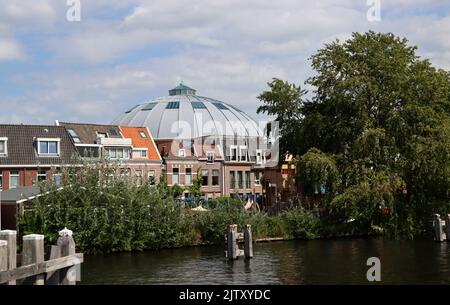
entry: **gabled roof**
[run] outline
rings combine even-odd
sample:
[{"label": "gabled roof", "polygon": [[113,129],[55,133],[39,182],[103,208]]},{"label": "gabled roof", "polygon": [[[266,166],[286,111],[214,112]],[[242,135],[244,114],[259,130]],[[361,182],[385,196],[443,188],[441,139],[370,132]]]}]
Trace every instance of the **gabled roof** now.
[{"label": "gabled roof", "polygon": [[[148,149],[147,160],[158,161],[162,160],[155,143],[150,133],[146,127],[133,127],[119,126],[120,130],[125,138],[130,138],[132,141],[133,148],[144,148]],[[143,133],[144,137],[140,134]]]},{"label": "gabled roof", "polygon": [[[8,138],[7,145],[7,156],[0,157],[0,165],[55,165],[68,164],[73,161],[73,157],[77,155],[77,152],[73,143],[65,128],[60,126],[32,125],[0,125],[0,138],[4,137]],[[60,139],[60,155],[55,157],[39,157],[37,153],[37,138],[56,138]]]},{"label": "gabled roof", "polygon": [[60,122],[59,125],[65,127],[68,131],[73,129],[78,136],[80,140],[79,144],[97,144],[98,133],[106,133],[109,138],[122,138],[119,127],[114,125],[85,124],[79,123],[74,123]]}]

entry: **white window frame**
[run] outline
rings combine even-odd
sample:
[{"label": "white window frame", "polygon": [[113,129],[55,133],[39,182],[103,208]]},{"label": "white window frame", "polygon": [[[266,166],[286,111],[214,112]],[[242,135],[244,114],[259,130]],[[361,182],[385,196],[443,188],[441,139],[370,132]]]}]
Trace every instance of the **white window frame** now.
[{"label": "white window frame", "polygon": [[139,133],[141,137],[141,138],[146,139],[148,138],[146,133],[145,132],[141,130],[140,132],[139,130]]},{"label": "white window frame", "polygon": [[[135,159],[135,158],[146,159],[148,158],[148,149],[146,148],[134,148],[132,151],[132,158]],[[144,156],[142,156],[142,152],[145,152],[146,155]],[[137,156],[135,156],[135,153],[140,154]]]},{"label": "white window frame", "polygon": [[[254,175],[254,185],[256,186],[260,186],[261,172],[257,172],[255,172]],[[258,179],[257,177],[257,173],[258,173]]]},{"label": "white window frame", "polygon": [[[47,179],[47,172],[44,170],[38,170],[37,173],[36,180],[37,178],[37,183],[41,182],[39,180],[39,177],[44,177],[45,175],[45,179],[42,182],[47,181],[48,177]],[[44,173],[41,173],[42,172]]]},{"label": "white window frame", "polygon": [[265,156],[263,152],[265,152],[261,149],[257,149],[256,152],[256,163],[259,164],[265,164],[266,162]]},{"label": "white window frame", "polygon": [[148,179],[150,180],[151,177],[153,181],[154,182],[149,185],[153,185],[156,184],[156,171],[154,170],[149,170],[147,174]]},{"label": "white window frame", "polygon": [[182,158],[186,157],[186,153],[185,149],[179,149],[178,152],[178,157],[182,157]]},{"label": "white window frame", "polygon": [[[118,148],[120,147],[106,147],[104,149],[107,156],[110,160],[130,160],[131,156],[129,155],[133,153],[133,150],[128,147]],[[116,155],[115,157],[111,157],[110,151],[112,151],[113,149],[116,153]],[[118,151],[122,151],[122,157],[119,158],[118,155]],[[125,153],[127,151],[130,153]],[[127,155],[126,156],[126,157],[123,156]]]},{"label": "white window frame", "polygon": [[3,190],[3,182],[4,184],[3,177],[3,173],[0,169],[0,191]]},{"label": "white window frame", "polygon": [[[191,186],[193,181],[192,182],[193,178],[192,180],[193,176],[193,173],[192,168],[185,168],[185,183],[183,183],[187,186]],[[189,175],[187,171],[189,169],[190,171]],[[189,181],[187,181],[187,177],[189,176]]]},{"label": "white window frame", "polygon": [[215,156],[214,151],[206,151],[206,155],[207,163],[214,163],[215,159]]},{"label": "white window frame", "polygon": [[[246,145],[243,145],[239,146],[239,162],[248,162],[248,147]],[[242,160],[242,153],[244,149],[245,151],[245,158],[246,159]]]},{"label": "white window frame", "polygon": [[[59,138],[37,138],[37,150],[39,157],[56,157],[60,156],[60,146],[61,139]],[[56,154],[50,153],[42,153],[40,147],[40,143],[43,142],[47,142],[47,146],[48,144],[48,142],[56,142],[57,146],[57,152]]]},{"label": "white window frame", "polygon": [[[10,189],[14,189],[20,187],[20,171],[10,171],[9,174],[9,187]],[[12,177],[17,177],[17,186],[12,187]],[[12,172],[17,172],[17,174],[14,174],[13,176]]]},{"label": "white window frame", "polygon": [[[236,145],[230,145],[230,161],[238,161],[239,159],[239,155],[238,146]],[[233,155],[232,151],[235,150],[236,152],[235,156],[236,158],[237,159],[233,160]]]},{"label": "white window frame", "polygon": [[0,157],[4,157],[8,155],[8,138],[6,137],[0,137],[0,142],[4,142],[4,153],[0,152]]}]

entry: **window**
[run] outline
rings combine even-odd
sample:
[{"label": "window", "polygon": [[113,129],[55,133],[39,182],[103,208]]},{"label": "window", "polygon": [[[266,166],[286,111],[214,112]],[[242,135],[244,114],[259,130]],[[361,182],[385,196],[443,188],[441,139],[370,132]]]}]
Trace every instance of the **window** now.
[{"label": "window", "polygon": [[261,149],[257,149],[256,152],[256,163],[258,164],[262,164],[263,162],[263,158],[262,151]]},{"label": "window", "polygon": [[38,183],[41,182],[46,181],[47,179],[47,174],[45,170],[39,170],[37,174],[37,179]]},{"label": "window", "polygon": [[237,146],[233,146],[235,145],[231,146],[230,147],[230,160],[233,161],[237,161]]},{"label": "window", "polygon": [[186,168],[185,179],[185,185],[191,185],[192,183],[192,169],[190,168]]},{"label": "window", "polygon": [[155,185],[156,181],[155,178],[156,180],[155,170],[150,170],[148,173],[149,184],[151,185]]},{"label": "window", "polygon": [[135,173],[136,178],[136,182],[137,186],[141,186],[142,184],[142,170],[136,170]]},{"label": "window", "polygon": [[206,109],[206,107],[203,102],[191,102],[191,104],[194,110],[195,109]]},{"label": "window", "polygon": [[246,171],[245,174],[246,188],[249,189],[251,188],[251,180],[250,176],[251,178],[250,172]]},{"label": "window", "polygon": [[179,184],[179,168],[173,168],[172,183],[172,185]]},{"label": "window", "polygon": [[247,160],[247,146],[240,146],[240,161],[242,162],[246,162]]},{"label": "window", "polygon": [[130,149],[126,148],[107,148],[106,151],[106,156],[110,158],[111,159],[130,159]]},{"label": "window", "polygon": [[133,107],[129,110],[125,112],[126,114],[130,113],[140,105],[137,105]]},{"label": "window", "polygon": [[19,171],[10,171],[10,189],[11,189],[19,187]]},{"label": "window", "polygon": [[201,174],[202,173],[201,177],[202,179],[202,186],[208,186],[208,170],[202,170]]},{"label": "window", "polygon": [[147,150],[133,150],[133,158],[147,158]]},{"label": "window", "polygon": [[6,138],[0,138],[0,157],[2,156],[6,156],[7,154],[7,143],[8,139]]},{"label": "window", "polygon": [[218,186],[219,184],[219,170],[213,170],[212,173],[212,185],[214,186]]},{"label": "window", "polygon": [[129,177],[131,172],[131,169],[127,168],[129,169],[121,169],[121,171],[120,175],[123,177]]},{"label": "window", "polygon": [[243,173],[242,171],[238,171],[238,188],[241,189],[243,188]]},{"label": "window", "polygon": [[49,140],[45,139],[38,139],[38,155],[43,156],[55,156],[59,155],[59,138],[58,140],[54,139]]},{"label": "window", "polygon": [[169,102],[166,107],[166,109],[179,109],[179,106],[180,102]]},{"label": "window", "polygon": [[68,132],[72,139],[73,139],[74,143],[80,143],[81,141],[79,135],[74,131],[76,130],[71,129],[67,129]]},{"label": "window", "polygon": [[224,104],[216,102],[212,104],[218,108],[218,109],[223,110],[229,110],[229,108],[227,108]]},{"label": "window", "polygon": [[97,138],[107,138],[108,137],[107,133],[103,132],[97,132]]},{"label": "window", "polygon": [[235,172],[233,171],[231,172],[230,173],[230,188],[233,189],[235,188]]},{"label": "window", "polygon": [[155,107],[157,103],[148,103],[143,109],[142,107],[142,111],[148,111],[153,110],[154,106]]},{"label": "window", "polygon": [[0,190],[3,190],[3,175],[1,171],[0,172]]},{"label": "window", "polygon": [[76,148],[81,157],[86,158],[98,158],[99,156],[99,147],[97,146],[76,146]]},{"label": "window", "polygon": [[52,177],[52,181],[54,186],[59,187],[62,185],[62,176],[59,172],[58,174],[53,174]]},{"label": "window", "polygon": [[178,157],[185,157],[185,149],[179,149],[178,152]]},{"label": "window", "polygon": [[214,152],[208,151],[207,153],[206,151],[207,162],[209,163],[213,163],[215,158],[214,156]]},{"label": "window", "polygon": [[143,131],[140,131],[139,133],[142,138],[147,138],[147,134]]},{"label": "window", "polygon": [[260,181],[261,173],[259,172],[255,172],[255,179],[254,184],[256,185],[260,185]]}]

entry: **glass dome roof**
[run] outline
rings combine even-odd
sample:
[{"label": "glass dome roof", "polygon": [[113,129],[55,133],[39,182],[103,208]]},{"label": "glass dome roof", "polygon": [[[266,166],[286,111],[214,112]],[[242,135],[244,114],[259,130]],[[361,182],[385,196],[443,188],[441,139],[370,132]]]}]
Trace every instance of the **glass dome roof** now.
[{"label": "glass dome roof", "polygon": [[196,138],[204,136],[225,137],[259,137],[263,135],[262,128],[257,123],[241,110],[229,104],[213,99],[196,95],[196,90],[182,84],[169,91],[169,96],[157,98],[142,104],[140,104],[121,114],[111,123],[115,125],[126,126],[143,126],[148,128],[155,140],[180,138],[187,139]]}]

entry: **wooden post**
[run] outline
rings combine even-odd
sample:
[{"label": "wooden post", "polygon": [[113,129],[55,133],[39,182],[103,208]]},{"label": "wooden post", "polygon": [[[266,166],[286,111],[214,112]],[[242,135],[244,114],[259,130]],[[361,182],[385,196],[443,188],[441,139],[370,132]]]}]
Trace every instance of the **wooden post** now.
[{"label": "wooden post", "polygon": [[[47,273],[46,278],[46,284],[49,285],[59,285],[60,283],[60,273],[57,269],[57,271],[55,271]],[[61,248],[58,246],[51,246],[51,248],[49,260],[50,260],[62,257],[61,256]]]},{"label": "wooden post", "polygon": [[[61,235],[58,239],[57,244],[61,250],[61,257],[75,254],[75,243],[72,236],[72,231],[68,230],[66,228],[58,233]],[[76,267],[72,265],[72,267],[61,269],[59,277],[60,277],[60,285],[76,285]]]},{"label": "wooden post", "polygon": [[443,242],[444,241],[443,237],[443,233],[441,219],[439,214],[434,214],[434,220],[433,222],[434,224],[435,240],[439,242]]},{"label": "wooden post", "polygon": [[[10,230],[2,230],[4,231],[0,231],[0,240],[8,241],[6,242],[8,243],[7,250],[7,261],[8,259],[7,266],[7,270],[11,270],[15,269],[17,264],[16,261],[17,254],[16,253],[17,236],[16,231]],[[9,282],[8,281],[8,285],[15,285],[17,281],[13,280]]]},{"label": "wooden post", "polygon": [[446,240],[449,241],[450,241],[450,214],[447,214],[446,217],[445,221],[446,227],[445,234],[446,232]]},{"label": "wooden post", "polygon": [[[23,236],[23,252],[22,265],[24,266],[32,264],[40,263],[44,261],[44,235],[34,234],[30,234],[32,235],[27,235]],[[40,285],[44,285],[44,278],[45,280],[44,274],[40,274],[29,278],[26,282],[27,284]]]},{"label": "wooden post", "polygon": [[237,226],[238,225],[234,224],[229,226],[227,238],[227,256],[229,260],[236,260],[237,258]]},{"label": "wooden post", "polygon": [[253,253],[252,236],[251,226],[252,225],[248,224],[245,226],[244,235],[244,250],[245,258],[249,259],[253,257]]},{"label": "wooden post", "polygon": [[6,271],[8,268],[8,256],[7,252],[8,242],[6,241],[0,240],[0,271]]}]

